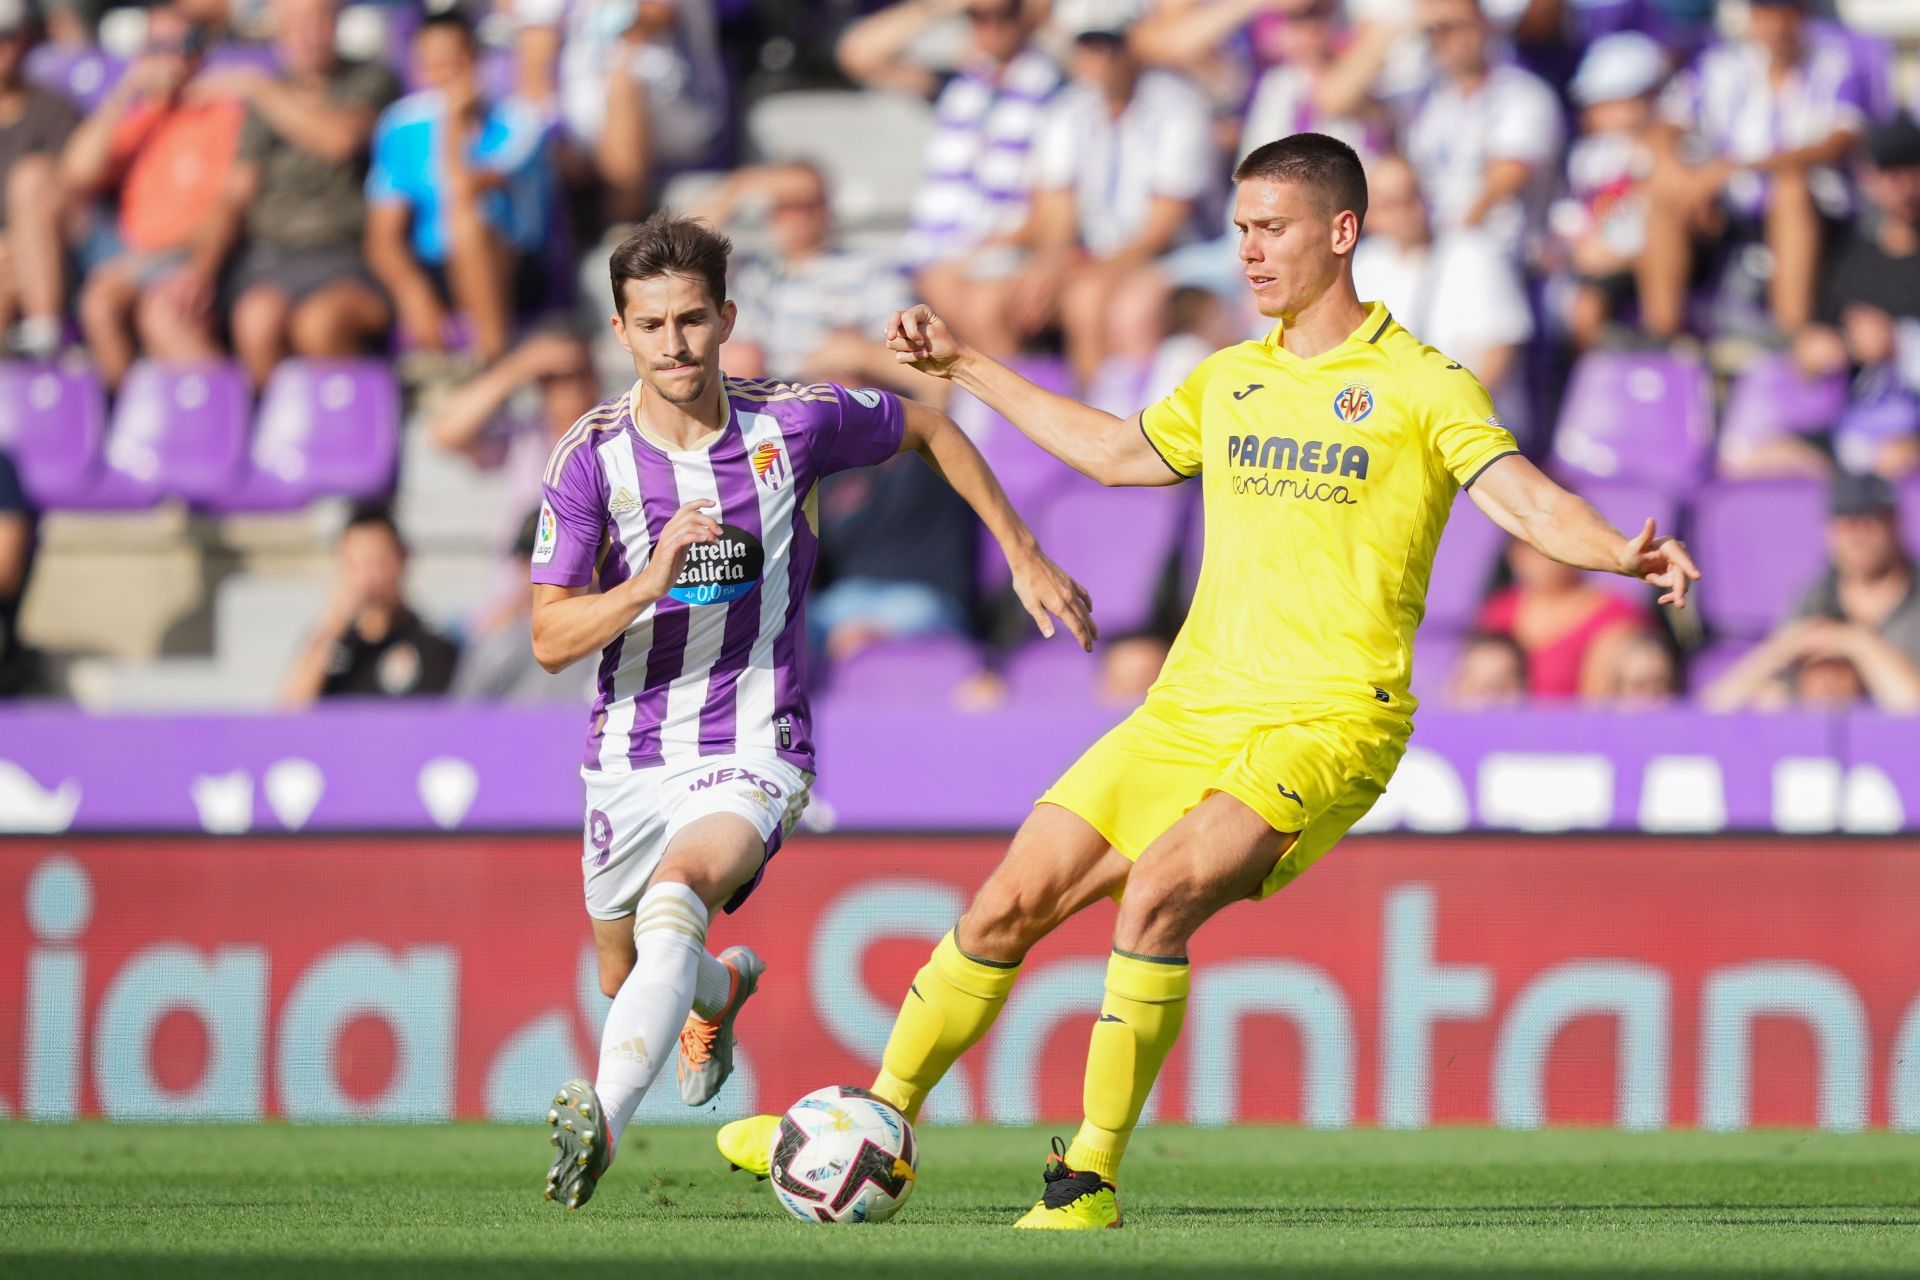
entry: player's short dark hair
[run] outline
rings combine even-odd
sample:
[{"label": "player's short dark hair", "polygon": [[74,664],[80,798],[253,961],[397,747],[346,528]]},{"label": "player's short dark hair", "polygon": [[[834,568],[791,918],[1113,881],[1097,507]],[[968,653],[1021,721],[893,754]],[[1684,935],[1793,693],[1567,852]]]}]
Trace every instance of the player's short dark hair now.
[{"label": "player's short dark hair", "polygon": [[409,550],[388,505],[378,502],[359,502],[351,508],[342,530],[343,535],[355,529],[372,528],[384,530],[403,556]]},{"label": "player's short dark hair", "polygon": [[610,259],[611,285],[616,312],[624,314],[624,283],[674,274],[696,278],[704,284],[716,306],[726,300],[726,272],[732,245],[728,238],[701,221],[676,215],[669,210],[662,210],[649,217],[615,249]]},{"label": "player's short dark hair", "polygon": [[1368,203],[1365,169],[1351,146],[1327,135],[1306,131],[1264,144],[1247,155],[1232,174],[1235,182],[1258,179],[1299,183],[1312,191],[1329,218],[1344,210],[1352,210],[1363,227]]}]

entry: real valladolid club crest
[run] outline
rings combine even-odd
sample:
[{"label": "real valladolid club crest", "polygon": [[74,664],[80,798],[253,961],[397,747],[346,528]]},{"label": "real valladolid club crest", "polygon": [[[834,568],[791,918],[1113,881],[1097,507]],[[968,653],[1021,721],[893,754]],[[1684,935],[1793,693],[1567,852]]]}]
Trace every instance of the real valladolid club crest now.
[{"label": "real valladolid club crest", "polygon": [[1337,395],[1333,403],[1333,411],[1340,421],[1350,424],[1360,422],[1370,415],[1375,406],[1373,393],[1364,385],[1354,384],[1346,387]]},{"label": "real valladolid club crest", "polygon": [[763,441],[754,448],[751,455],[752,467],[757,480],[770,491],[779,491],[790,478],[790,467],[785,451],[778,441]]}]

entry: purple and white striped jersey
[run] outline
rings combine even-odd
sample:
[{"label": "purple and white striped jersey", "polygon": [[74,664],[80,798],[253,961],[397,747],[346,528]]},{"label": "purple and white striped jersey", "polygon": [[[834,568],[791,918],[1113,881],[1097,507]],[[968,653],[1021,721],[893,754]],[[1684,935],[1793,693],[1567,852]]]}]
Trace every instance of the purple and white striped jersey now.
[{"label": "purple and white striped jersey", "polygon": [[882,462],[900,449],[904,416],[897,396],[876,390],[726,378],[727,426],[704,448],[673,452],[636,428],[632,390],[591,410],[556,445],[543,478],[543,499],[531,571],[533,583],[609,589],[643,570],[655,540],[681,505],[698,497],[716,501],[723,535],[719,544],[695,546],[669,595],[648,608],[601,652],[586,768],[621,773],[713,755],[763,748],[804,769],[813,769],[803,599],[818,553],[815,485],[830,473]]}]

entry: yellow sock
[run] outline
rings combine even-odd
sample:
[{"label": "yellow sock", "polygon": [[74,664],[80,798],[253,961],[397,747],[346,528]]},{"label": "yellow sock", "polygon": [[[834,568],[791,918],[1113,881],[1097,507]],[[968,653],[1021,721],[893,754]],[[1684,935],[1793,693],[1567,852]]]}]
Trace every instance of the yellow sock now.
[{"label": "yellow sock", "polygon": [[1143,957],[1115,950],[1110,958],[1101,1013],[1091,1036],[1083,1092],[1084,1121],[1066,1152],[1066,1165],[1077,1171],[1093,1171],[1113,1183],[1133,1130],[1159,1072],[1182,1027],[1189,989],[1191,968],[1185,958]]},{"label": "yellow sock", "polygon": [[964,954],[951,931],[939,942],[926,965],[917,973],[887,1042],[881,1071],[872,1086],[872,1092],[899,1108],[911,1120],[916,1119],[926,1096],[963,1052],[983,1036],[1001,1011],[1018,975],[1019,965],[983,961]]}]

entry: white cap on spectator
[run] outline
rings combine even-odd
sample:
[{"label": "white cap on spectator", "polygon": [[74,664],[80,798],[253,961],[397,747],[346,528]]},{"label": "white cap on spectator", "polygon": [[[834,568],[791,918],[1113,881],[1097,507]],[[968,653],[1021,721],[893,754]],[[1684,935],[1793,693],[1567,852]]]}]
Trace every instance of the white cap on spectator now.
[{"label": "white cap on spectator", "polygon": [[1668,74],[1667,56],[1662,46],[1650,37],[1639,32],[1623,31],[1603,36],[1591,45],[1583,58],[1569,87],[1570,96],[1580,107],[1639,97],[1659,87]]},{"label": "white cap on spectator", "polygon": [[1140,0],[1056,0],[1053,9],[1053,26],[1065,39],[1074,40],[1087,35],[1123,35],[1143,15]]},{"label": "white cap on spectator", "polygon": [[25,0],[0,0],[0,34],[10,34],[26,30],[33,25],[33,14]]}]

